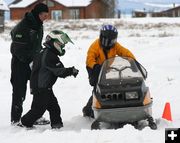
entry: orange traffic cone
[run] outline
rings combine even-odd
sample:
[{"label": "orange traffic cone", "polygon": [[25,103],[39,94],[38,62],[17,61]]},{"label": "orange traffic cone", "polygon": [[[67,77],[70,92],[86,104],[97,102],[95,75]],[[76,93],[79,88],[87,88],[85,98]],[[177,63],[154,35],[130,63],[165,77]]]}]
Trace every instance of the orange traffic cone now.
[{"label": "orange traffic cone", "polygon": [[166,102],[163,113],[162,118],[163,118],[169,121],[172,121],[171,112],[170,103],[168,102]]}]

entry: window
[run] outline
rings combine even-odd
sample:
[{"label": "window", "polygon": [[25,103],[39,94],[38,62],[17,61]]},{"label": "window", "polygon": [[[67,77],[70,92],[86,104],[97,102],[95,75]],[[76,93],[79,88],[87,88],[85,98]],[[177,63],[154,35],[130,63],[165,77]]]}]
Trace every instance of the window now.
[{"label": "window", "polygon": [[51,15],[52,19],[56,21],[60,20],[61,18],[62,20],[62,10],[52,10]]},{"label": "window", "polygon": [[79,19],[80,17],[80,10],[78,9],[70,9],[70,18],[75,19]]},{"label": "window", "polygon": [[54,2],[53,2],[49,0],[44,0],[43,3],[47,5],[49,7],[54,7],[55,6]]}]

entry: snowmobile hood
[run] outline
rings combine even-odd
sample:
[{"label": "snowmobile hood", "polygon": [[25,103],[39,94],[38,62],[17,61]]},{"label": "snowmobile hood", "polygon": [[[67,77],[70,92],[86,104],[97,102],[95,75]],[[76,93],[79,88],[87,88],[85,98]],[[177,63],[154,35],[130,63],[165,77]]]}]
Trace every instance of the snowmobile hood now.
[{"label": "snowmobile hood", "polygon": [[144,67],[138,63],[138,62],[131,58],[126,57],[122,57],[116,56],[118,57],[111,58],[107,60],[103,63],[99,78],[98,83],[100,85],[126,85],[131,84],[129,85],[136,84],[141,84],[143,80],[147,77],[147,73]]}]

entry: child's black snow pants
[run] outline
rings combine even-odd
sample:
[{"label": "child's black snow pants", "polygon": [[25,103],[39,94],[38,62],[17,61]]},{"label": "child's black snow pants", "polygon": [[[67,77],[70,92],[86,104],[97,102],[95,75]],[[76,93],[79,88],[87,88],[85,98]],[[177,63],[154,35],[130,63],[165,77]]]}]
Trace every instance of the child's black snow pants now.
[{"label": "child's black snow pants", "polygon": [[60,108],[58,104],[58,102],[52,90],[53,89],[37,89],[33,94],[33,101],[31,107],[31,108],[21,119],[22,124],[27,127],[32,127],[35,121],[41,117],[45,112],[47,109],[49,112],[50,116],[51,126],[59,124],[62,124],[62,120],[60,116],[61,112]]}]

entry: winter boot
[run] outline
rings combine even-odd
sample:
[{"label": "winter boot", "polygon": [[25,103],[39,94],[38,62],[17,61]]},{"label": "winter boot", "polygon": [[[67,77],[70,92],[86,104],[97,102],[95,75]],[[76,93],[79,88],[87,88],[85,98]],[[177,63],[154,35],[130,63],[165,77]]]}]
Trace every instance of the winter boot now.
[{"label": "winter boot", "polygon": [[82,111],[83,113],[84,118],[85,117],[89,117],[94,118],[94,113],[91,107],[85,106]]},{"label": "winter boot", "polygon": [[43,117],[39,118],[39,119],[35,121],[34,125],[45,125],[50,124],[50,121],[46,119]]},{"label": "winter boot", "polygon": [[94,118],[94,113],[91,106],[92,106],[92,104],[93,96],[91,96],[88,101],[86,105],[83,109],[82,111],[83,113],[84,118],[85,117],[89,117]]},{"label": "winter boot", "polygon": [[24,125],[21,121],[16,125],[17,127],[26,128],[28,130],[35,129],[35,126],[28,126]]},{"label": "winter boot", "polygon": [[63,127],[63,123],[59,123],[57,124],[52,124],[51,127],[53,129],[59,129]]},{"label": "winter boot", "polygon": [[13,126],[17,126],[19,123],[19,121],[11,121],[11,125]]}]

